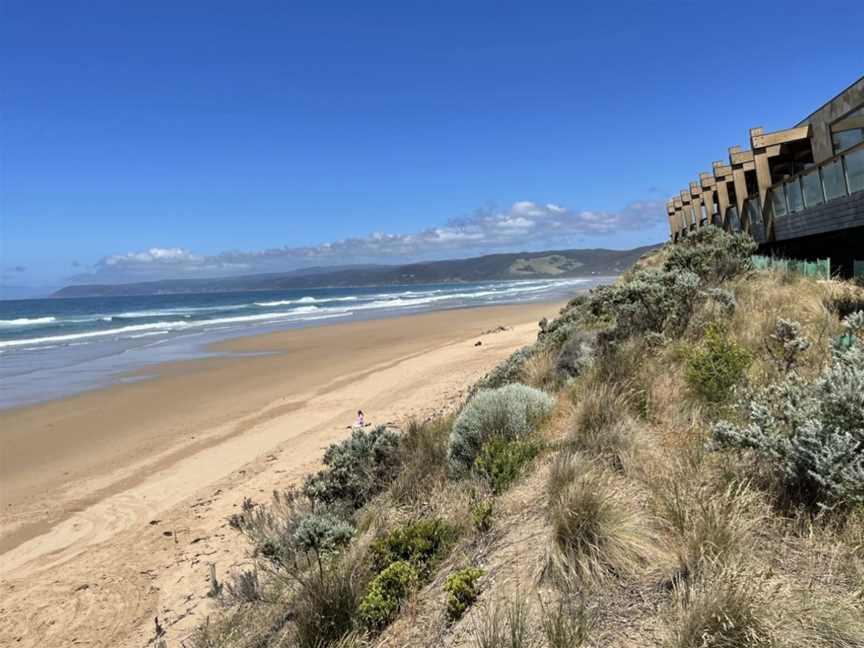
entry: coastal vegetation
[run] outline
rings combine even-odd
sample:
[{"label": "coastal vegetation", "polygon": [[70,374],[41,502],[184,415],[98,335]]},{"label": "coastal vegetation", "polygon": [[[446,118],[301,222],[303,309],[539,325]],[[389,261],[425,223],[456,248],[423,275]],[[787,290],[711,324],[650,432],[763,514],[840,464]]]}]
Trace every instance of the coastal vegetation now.
[{"label": "coastal vegetation", "polygon": [[360,430],[325,451],[322,470],[306,479],[300,490],[276,493],[268,504],[246,503],[229,523],[248,540],[255,569],[237,572],[226,583],[223,613],[204,624],[186,644],[195,648],[295,646],[306,648],[381,646],[563,647],[600,646],[864,648],[864,289],[843,281],[818,281],[786,272],[754,270],[749,260],[755,246],[748,238],[705,227],[681,243],[645,254],[618,282],[571,300],[554,321],[542,321],[536,343],[519,350],[472,388],[455,413],[393,429]]}]

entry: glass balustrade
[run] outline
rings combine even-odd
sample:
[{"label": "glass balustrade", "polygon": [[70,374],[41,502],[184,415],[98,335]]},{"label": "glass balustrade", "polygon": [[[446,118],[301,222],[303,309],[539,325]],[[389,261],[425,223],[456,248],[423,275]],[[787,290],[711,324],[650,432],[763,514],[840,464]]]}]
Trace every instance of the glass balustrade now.
[{"label": "glass balustrade", "polygon": [[821,172],[826,202],[846,195],[846,186],[843,167],[841,158],[834,161],[821,167]]},{"label": "glass balustrade", "polygon": [[808,208],[816,206],[824,202],[824,197],[819,170],[820,169],[816,168],[800,177],[803,189],[803,195],[805,206]]},{"label": "glass balustrade", "polygon": [[787,213],[787,208],[785,196],[782,185],[779,185],[770,190],[770,198],[775,218],[779,218],[785,216]]},{"label": "glass balustrade", "polygon": [[848,188],[850,193],[864,190],[864,148],[860,148],[844,156]]},{"label": "glass balustrade", "polygon": [[798,212],[804,210],[804,204],[800,182],[798,178],[785,183],[785,187],[788,209],[790,213]]}]

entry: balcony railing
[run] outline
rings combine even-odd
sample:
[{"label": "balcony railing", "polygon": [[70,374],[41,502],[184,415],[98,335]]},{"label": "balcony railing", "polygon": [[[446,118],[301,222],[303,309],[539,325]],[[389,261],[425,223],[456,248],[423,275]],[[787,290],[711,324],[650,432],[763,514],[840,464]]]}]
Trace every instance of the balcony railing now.
[{"label": "balcony railing", "polygon": [[845,152],[797,174],[769,188],[766,204],[772,213],[773,219],[780,219],[787,216],[860,191],[864,191],[864,142]]}]

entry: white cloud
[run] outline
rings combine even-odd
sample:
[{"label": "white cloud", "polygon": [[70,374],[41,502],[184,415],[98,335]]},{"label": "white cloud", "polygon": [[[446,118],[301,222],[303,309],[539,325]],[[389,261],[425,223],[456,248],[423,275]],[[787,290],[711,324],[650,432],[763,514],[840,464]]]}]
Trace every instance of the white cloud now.
[{"label": "white cloud", "polygon": [[519,201],[506,210],[481,210],[469,217],[452,220],[445,225],[407,234],[390,234],[381,232],[305,247],[285,247],[254,251],[229,251],[214,255],[199,255],[180,247],[155,247],[147,250],[107,256],[95,264],[92,274],[76,276],[74,280],[125,281],[190,276],[217,276],[243,273],[284,271],[311,265],[339,265],[362,262],[389,263],[487,253],[494,251],[547,248],[566,248],[582,237],[608,236],[626,230],[650,229],[665,221],[665,206],[659,201],[637,201],[618,211],[574,211],[556,204]]}]

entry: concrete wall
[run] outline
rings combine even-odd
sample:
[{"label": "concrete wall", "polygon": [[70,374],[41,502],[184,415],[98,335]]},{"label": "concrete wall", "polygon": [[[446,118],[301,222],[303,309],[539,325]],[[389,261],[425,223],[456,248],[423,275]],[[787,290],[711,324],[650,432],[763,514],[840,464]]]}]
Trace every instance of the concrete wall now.
[{"label": "concrete wall", "polygon": [[[864,226],[864,192],[857,192],[849,196],[835,199],[818,206],[806,209],[800,212],[786,215],[775,220],[775,240],[779,242],[790,239]],[[864,241],[860,242],[864,252]]]},{"label": "concrete wall", "polygon": [[800,126],[810,123],[812,127],[812,136],[811,141],[814,159],[817,164],[833,156],[830,128],[831,124],[852,110],[864,104],[864,76],[841,93],[800,122],[795,126]]}]

